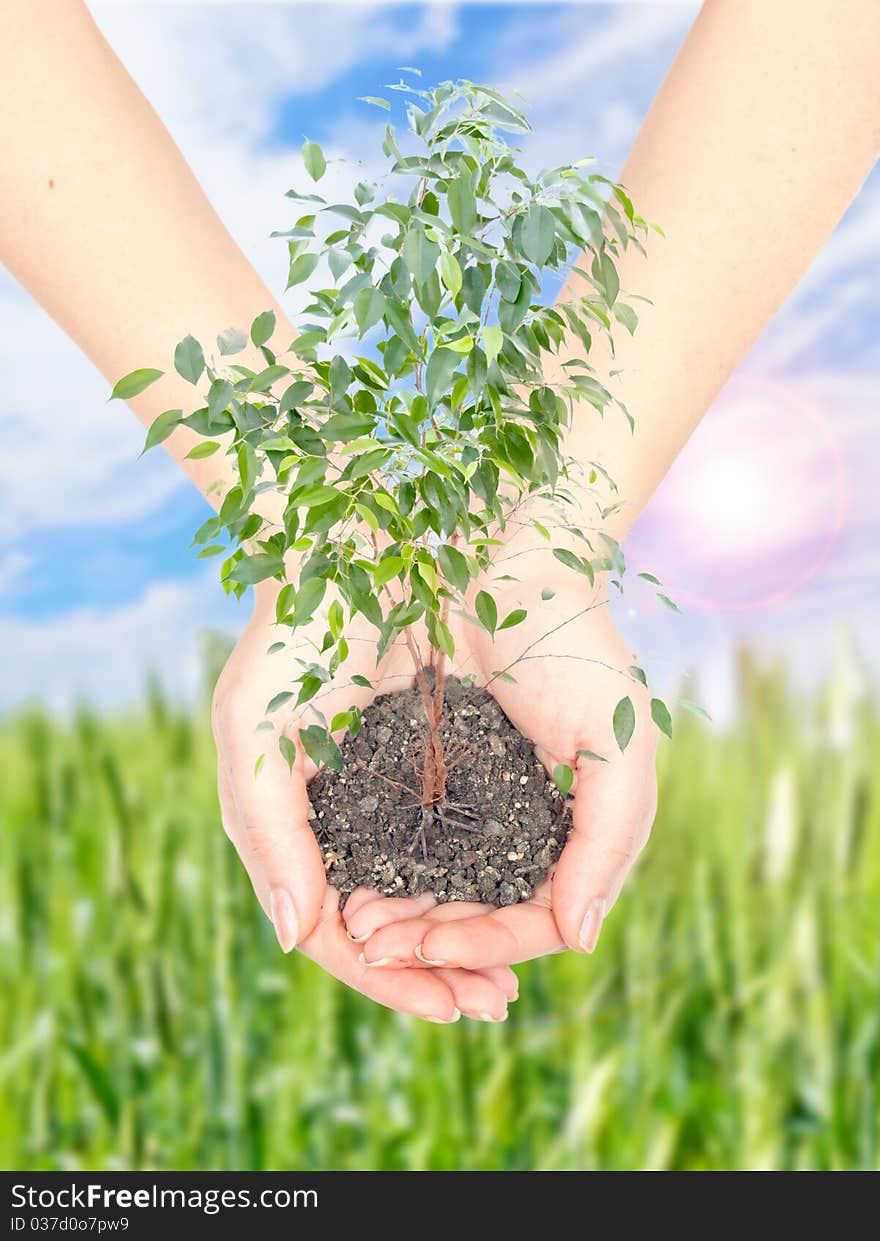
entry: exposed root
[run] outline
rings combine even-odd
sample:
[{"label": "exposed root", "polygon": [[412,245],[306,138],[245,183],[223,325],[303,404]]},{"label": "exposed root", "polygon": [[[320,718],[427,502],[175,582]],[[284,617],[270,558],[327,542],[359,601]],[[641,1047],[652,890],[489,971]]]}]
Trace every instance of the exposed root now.
[{"label": "exposed root", "polygon": [[421,820],[407,851],[414,852],[420,844],[423,858],[427,861],[427,838],[432,829],[438,825],[459,831],[476,832],[480,830],[483,821],[476,812],[476,807],[445,801],[431,807],[422,806]]}]

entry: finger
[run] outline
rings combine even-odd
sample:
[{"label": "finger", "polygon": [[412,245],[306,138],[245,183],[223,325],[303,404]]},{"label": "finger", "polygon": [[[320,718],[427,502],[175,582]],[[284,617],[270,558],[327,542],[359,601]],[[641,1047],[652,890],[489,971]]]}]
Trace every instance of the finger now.
[{"label": "finger", "polygon": [[580,760],[574,799],[572,832],[558,863],[552,890],[553,912],[560,931],[568,946],[578,951],[593,952],[604,920],[612,907],[631,868],[647,840],[656,810],[657,795],[653,745],[649,739],[637,745],[635,739],[626,753],[607,765]]},{"label": "finger", "polygon": [[430,925],[419,948],[419,953],[425,962],[451,964],[472,970],[516,963],[563,950],[565,945],[548,904],[534,900],[516,905],[493,910],[476,918],[439,924],[435,922]]},{"label": "finger", "polygon": [[491,908],[480,903],[455,901],[436,906],[420,916],[411,916],[403,920],[381,926],[363,943],[363,958],[365,963],[371,966],[402,965],[425,968],[431,964],[420,959],[417,950],[429,930],[439,921],[456,921],[470,919]]},{"label": "finger", "polygon": [[451,988],[435,971],[400,969],[372,970],[359,960],[360,948],[348,939],[338,909],[338,894],[328,886],[321,916],[315,929],[300,945],[302,951],[335,977],[367,997],[385,1006],[436,1023],[445,1024],[457,1021],[461,1015]]},{"label": "finger", "polygon": [[379,899],[381,894],[376,890],[361,886],[354,889],[347,898],[341,912],[345,922],[359,909],[371,901]]},{"label": "finger", "polygon": [[496,985],[502,992],[509,1002],[517,1001],[519,994],[519,982],[516,974],[509,966],[496,966],[477,971]]},{"label": "finger", "polygon": [[[325,898],[316,928],[299,944],[302,952],[339,980],[357,990],[366,997],[396,1011],[438,1023],[455,1022],[460,1014],[451,988],[432,971],[370,971],[357,960],[359,948],[347,939],[338,909],[338,892],[325,886]],[[221,775],[221,799],[225,803],[224,826],[253,882],[258,895],[265,892],[265,905],[268,913],[268,893],[259,858],[250,847],[249,837],[240,824],[227,779]]]},{"label": "finger", "polygon": [[309,823],[309,807],[301,749],[292,772],[276,747],[267,743],[260,773],[255,776],[255,764],[263,748],[257,733],[224,740],[219,748],[227,770],[240,824],[246,834],[250,848],[258,859],[268,887],[270,913],[281,948],[287,953],[314,928],[319,917],[326,880],[320,850]]},{"label": "finger", "polygon": [[461,1012],[463,1016],[486,1022],[500,1022],[507,1019],[507,998],[498,986],[480,973],[459,969],[437,969],[434,974],[447,984],[455,997],[456,1006]]},{"label": "finger", "polygon": [[351,899],[347,903],[343,913],[349,935],[355,942],[362,943],[382,927],[398,923],[424,914],[436,904],[436,899],[430,892],[414,898],[384,897],[376,892],[377,899],[368,902],[364,901],[349,915],[348,909]]}]

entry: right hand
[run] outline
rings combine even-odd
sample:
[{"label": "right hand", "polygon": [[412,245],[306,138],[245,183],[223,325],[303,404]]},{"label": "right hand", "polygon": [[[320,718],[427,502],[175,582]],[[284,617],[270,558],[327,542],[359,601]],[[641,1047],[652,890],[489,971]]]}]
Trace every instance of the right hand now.
[{"label": "right hand", "polygon": [[[503,1020],[517,992],[516,976],[505,966],[471,971],[457,968],[417,969],[373,968],[362,959],[361,946],[346,933],[336,890],[327,885],[320,848],[309,824],[308,782],[317,771],[298,743],[298,728],[311,722],[307,706],[298,710],[280,709],[270,718],[297,743],[297,759],[291,772],[277,746],[277,733],[256,731],[265,716],[265,705],[294,673],[296,654],[310,661],[315,655],[307,640],[320,641],[327,626],[320,620],[297,632],[288,650],[268,656],[268,647],[286,632],[275,625],[275,602],[280,586],[273,581],[256,587],[253,616],[220,675],[214,693],[212,719],[218,754],[218,788],[223,826],[246,869],[261,907],[272,921],[283,951],[297,947],[338,979],[383,1005],[436,1022],[455,1021],[459,1013],[484,1020]],[[413,683],[414,670],[404,646],[393,646],[377,667],[375,631],[358,616],[347,632],[351,653],[334,680],[313,701],[327,718],[354,705],[364,710],[377,693],[402,690]],[[360,890],[350,898],[349,905],[380,901],[388,906],[388,920],[394,917],[395,905],[412,917],[411,904]],[[350,678],[359,672],[370,680],[376,689],[354,685]],[[259,775],[253,774],[259,755],[265,755]]]}]

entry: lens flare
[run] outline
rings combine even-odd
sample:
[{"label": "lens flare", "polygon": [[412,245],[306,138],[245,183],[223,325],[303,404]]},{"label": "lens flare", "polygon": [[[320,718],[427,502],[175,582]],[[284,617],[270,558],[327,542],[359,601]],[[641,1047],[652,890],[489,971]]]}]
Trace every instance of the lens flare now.
[{"label": "lens flare", "polygon": [[671,595],[685,605],[711,611],[733,612],[765,608],[786,600],[815,577],[830,558],[844,528],[849,505],[849,476],[843,451],[831,419],[792,388],[778,382],[742,377],[731,381],[670,472],[650,506],[634,528],[626,544],[630,562],[637,571],[648,569],[661,575]]}]

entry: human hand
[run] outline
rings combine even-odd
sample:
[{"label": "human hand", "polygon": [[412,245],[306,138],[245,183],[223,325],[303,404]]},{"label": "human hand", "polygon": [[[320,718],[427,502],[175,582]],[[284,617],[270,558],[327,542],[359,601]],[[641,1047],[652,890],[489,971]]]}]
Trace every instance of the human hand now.
[{"label": "human hand", "polygon": [[[509,968],[408,970],[373,969],[361,959],[361,949],[346,933],[336,890],[327,885],[321,852],[309,823],[307,783],[316,770],[299,745],[292,771],[278,749],[276,734],[258,731],[268,701],[278,692],[283,663],[298,655],[310,661],[314,655],[308,639],[320,642],[325,626],[321,621],[297,631],[294,645],[270,656],[267,648],[280,637],[274,614],[278,587],[273,581],[256,588],[253,616],[222,672],[215,689],[212,716],[218,755],[218,787],[223,825],[245,867],[261,905],[274,926],[283,951],[297,947],[334,976],[381,1004],[437,1022],[451,1022],[461,1014],[494,1021],[505,1019],[508,1001],[517,998],[516,977]],[[393,646],[377,669],[375,632],[355,622],[349,630],[350,656],[336,677],[314,701],[328,718],[354,705],[365,708],[376,693],[402,689],[412,682],[413,671],[404,650]],[[305,710],[281,709],[270,717],[294,741]],[[362,890],[350,897],[345,911],[351,916],[379,896]],[[373,681],[376,691],[352,684],[351,676],[359,672]],[[264,755],[258,777],[254,770],[260,755]]]},{"label": "human hand", "polygon": [[[612,621],[602,587],[591,588],[542,549],[516,547],[518,582],[491,586],[502,616],[517,607],[527,608],[527,620],[491,639],[481,628],[459,621],[455,626],[457,674],[476,673],[477,683],[485,683],[513,723],[534,742],[538,756],[550,772],[561,762],[575,771],[572,831],[552,879],[543,881],[530,901],[499,909],[452,901],[425,911],[404,900],[370,904],[344,913],[349,932],[363,942],[364,959],[406,965],[441,963],[474,968],[515,962],[565,949],[593,952],[604,920],[618,898],[625,879],[647,839],[656,809],[655,755],[658,733],[651,719],[648,691],[628,670],[634,661]],[[622,754],[615,740],[612,721],[615,706],[625,695],[632,699],[636,720],[632,738]],[[514,684],[493,675],[513,664]],[[590,750],[606,759],[602,762],[578,755],[578,750]],[[551,590],[555,597],[542,601],[542,592]]]}]

